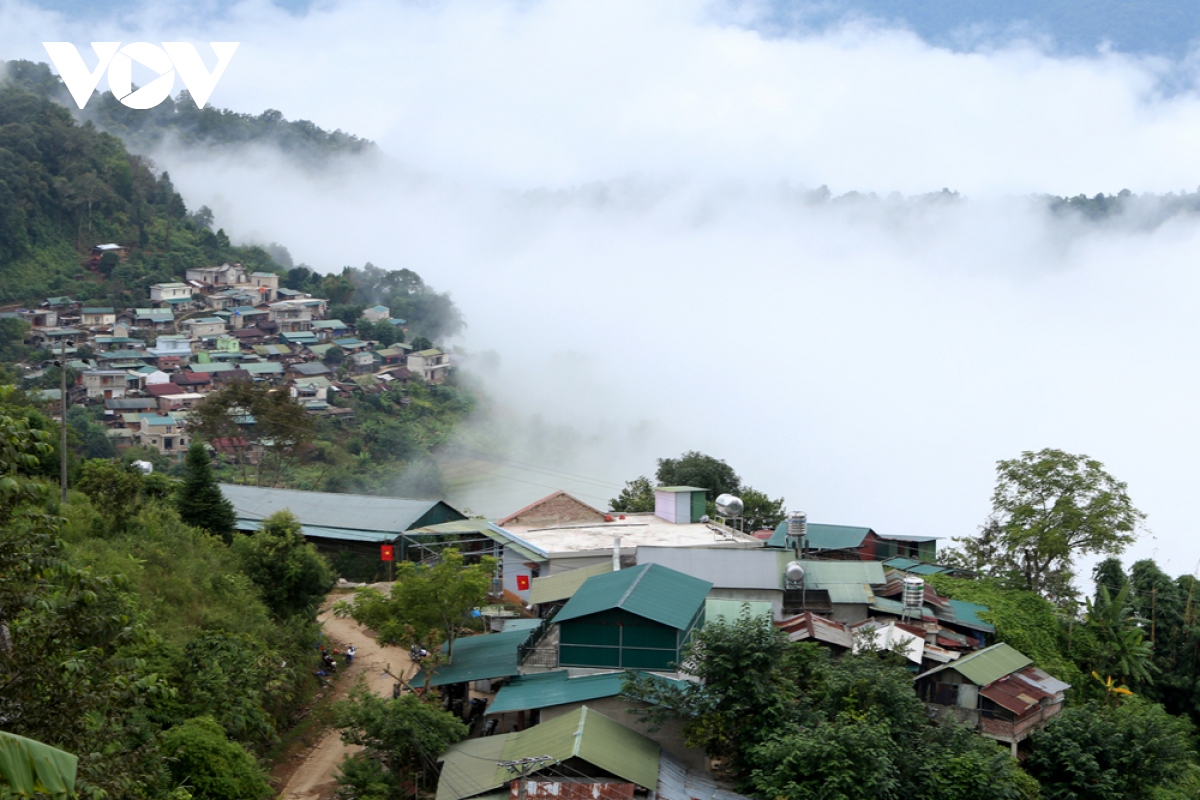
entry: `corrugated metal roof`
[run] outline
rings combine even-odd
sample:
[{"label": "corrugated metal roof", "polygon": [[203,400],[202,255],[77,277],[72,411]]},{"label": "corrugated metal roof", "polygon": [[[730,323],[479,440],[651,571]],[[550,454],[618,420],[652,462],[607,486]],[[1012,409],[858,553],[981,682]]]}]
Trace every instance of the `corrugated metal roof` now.
[{"label": "corrugated metal roof", "polygon": [[[566,669],[551,672],[527,675],[516,678],[498,692],[486,711],[488,715],[511,711],[537,709],[615,696],[620,693],[624,683],[624,673],[618,672],[571,677]],[[654,679],[680,687],[687,686],[686,682],[653,676]]]},{"label": "corrugated metal roof", "polygon": [[783,571],[790,557],[790,553],[773,549],[717,549],[707,548],[638,546],[637,551],[638,564],[658,564],[709,582],[716,588],[783,590]]},{"label": "corrugated metal roof", "polygon": [[[871,604],[871,609],[898,616],[902,616],[904,611],[904,606],[902,601],[876,595]],[[921,615],[923,619],[936,620],[931,608],[927,606],[923,606],[921,610]]]},{"label": "corrugated metal roof", "polygon": [[397,534],[407,530],[443,501],[380,497],[349,494],[315,492],[220,484],[221,492],[233,504],[237,517],[250,520],[262,519],[280,510],[290,509],[302,524],[330,528],[386,532]]},{"label": "corrugated metal roof", "polygon": [[860,634],[860,638],[856,639],[853,650],[857,652],[863,649],[864,641],[869,639],[873,646],[881,650],[890,650],[902,654],[908,660],[918,665],[922,663],[925,647],[924,637],[915,634],[898,626],[894,623],[880,624],[874,620],[855,627],[854,632]]},{"label": "corrugated metal roof", "polygon": [[548,554],[536,546],[516,536],[494,524],[489,522],[486,529],[478,532],[512,549],[529,560],[539,563],[545,563],[548,559]]},{"label": "corrugated metal roof", "polygon": [[[336,528],[307,525],[301,525],[301,531],[307,537],[321,538],[342,541],[348,541],[382,543],[392,543],[398,538],[399,534],[395,533],[353,529],[347,528]],[[261,527],[261,520],[255,520],[239,518],[236,523],[237,530],[244,531],[255,531]]]},{"label": "corrugated metal roof", "polygon": [[833,603],[873,603],[876,598],[870,586],[885,584],[886,581],[882,565],[878,562],[860,561],[823,561],[805,560],[800,562],[805,570],[805,588],[826,591]]},{"label": "corrugated metal roof", "polygon": [[241,368],[252,374],[282,374],[283,370],[283,365],[278,362],[242,362]]},{"label": "corrugated metal roof", "polygon": [[918,678],[927,677],[947,669],[953,669],[978,686],[987,686],[1000,678],[1032,665],[1032,660],[1006,643],[999,643],[964,656],[954,662],[923,673]]},{"label": "corrugated metal roof", "polygon": [[1015,675],[1009,675],[1001,678],[980,690],[979,694],[1020,717],[1039,705],[1041,700],[1051,698],[1053,694],[1044,691],[1036,686],[1021,680]]},{"label": "corrugated metal roof", "polygon": [[575,711],[523,731],[462,742],[453,746],[442,756],[443,768],[437,792],[437,800],[461,800],[507,784],[516,776],[497,762],[547,755],[555,759],[546,766],[578,757],[611,774],[647,789],[654,789],[658,783],[660,748],[656,742],[585,706]]},{"label": "corrugated metal roof", "polygon": [[517,677],[498,692],[487,710],[488,714],[504,713],[510,711],[535,709],[614,696],[620,693],[623,682],[622,672],[583,676],[572,679],[566,670]]},{"label": "corrugated metal roof", "polygon": [[657,800],[749,800],[749,798],[719,786],[711,774],[696,770],[688,770],[684,764],[664,749],[660,756],[658,783],[656,790]]},{"label": "corrugated metal roof", "polygon": [[[807,527],[807,547],[814,549],[849,549],[861,546],[868,533],[873,531],[869,528],[865,527],[809,523]],[[776,528],[768,543],[770,547],[784,548],[786,543],[787,523],[785,519]]]},{"label": "corrugated metal roof", "polygon": [[570,599],[588,578],[612,572],[612,561],[605,562],[587,567],[575,569],[556,575],[533,578],[529,599],[530,603],[537,604]]},{"label": "corrugated metal roof", "polygon": [[563,622],[616,608],[685,631],[703,604],[713,584],[656,564],[648,564],[616,572],[589,578],[567,603],[555,618],[556,622]]},{"label": "corrugated metal roof", "polygon": [[[453,745],[439,758],[443,763],[437,790],[436,800],[458,800],[479,795],[499,786],[506,786],[513,776],[509,775],[497,782],[497,762],[502,761],[502,753],[508,737],[516,734],[505,734],[466,740]],[[507,788],[503,793],[503,797],[508,798]]]},{"label": "corrugated metal roof", "polygon": [[987,606],[965,601],[950,599],[949,604],[954,613],[954,618],[953,622],[972,629],[992,633],[996,632],[995,626],[980,619],[978,614],[989,610]]},{"label": "corrugated metal roof", "polygon": [[[437,667],[429,684],[439,686],[478,680],[497,679],[519,675],[519,647],[531,635],[529,630],[518,629],[498,633],[484,634],[457,639],[454,644],[454,653],[451,663]],[[420,671],[413,679],[413,685],[423,685],[425,672]]]},{"label": "corrugated metal roof", "polygon": [[791,642],[810,640],[820,641],[849,649],[853,647],[853,637],[846,625],[810,612],[805,612],[794,617],[776,623],[778,627],[787,633]]},{"label": "corrugated metal roof", "polygon": [[1057,695],[1069,689],[1071,685],[1052,676],[1037,667],[1029,667],[1015,674],[1020,679],[1052,695]]}]

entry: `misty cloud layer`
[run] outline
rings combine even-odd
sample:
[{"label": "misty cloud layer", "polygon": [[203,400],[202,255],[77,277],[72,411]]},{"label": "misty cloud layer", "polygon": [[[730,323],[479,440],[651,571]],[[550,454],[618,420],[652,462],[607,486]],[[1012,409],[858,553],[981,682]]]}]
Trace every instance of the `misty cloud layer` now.
[{"label": "misty cloud layer", "polygon": [[[561,486],[601,505],[628,478],[653,472],[654,459],[695,448],[725,458],[752,484],[823,522],[870,525],[882,531],[950,536],[972,533],[987,515],[996,460],[1046,446],[1089,453],[1126,481],[1153,530],[1132,555],[1155,555],[1174,572],[1192,571],[1200,553],[1190,534],[1200,426],[1194,414],[1199,225],[1186,213],[1147,226],[1141,213],[1102,224],[1050,213],[1032,194],[1189,191],[1200,183],[1200,101],[1193,90],[1165,94],[1161,81],[1195,65],[1102,52],[1089,57],[1055,58],[1025,43],[960,54],[934,48],[903,31],[851,26],[820,35],[763,36],[749,6],[680,3],[668,9],[620,0],[607,4],[329,3],[298,17],[252,2],[200,30],[183,19],[111,22],[114,40],[241,40],[242,46],[213,97],[214,104],[254,112],[268,107],[379,141],[383,159],[317,175],[293,169],[271,152],[196,155],[170,150],[155,154],[193,207],[206,203],[235,240],[286,243],[296,260],[325,270],[366,263],[414,269],[438,289],[449,289],[471,325],[461,344],[479,357],[474,365],[507,425],[503,434],[473,436],[462,447],[504,446],[503,476],[460,500],[483,514],[501,514]],[[12,3],[0,7],[7,38],[0,56],[42,59],[40,40],[99,40],[60,17]],[[812,199],[823,183],[836,193],[877,192],[880,198]]]}]

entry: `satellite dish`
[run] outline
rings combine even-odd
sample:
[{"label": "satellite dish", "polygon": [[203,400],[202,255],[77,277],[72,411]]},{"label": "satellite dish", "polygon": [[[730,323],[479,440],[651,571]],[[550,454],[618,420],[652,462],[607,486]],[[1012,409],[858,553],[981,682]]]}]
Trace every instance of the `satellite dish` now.
[{"label": "satellite dish", "polygon": [[744,504],[740,498],[730,494],[722,494],[715,500],[717,513],[723,517],[737,518],[741,516],[744,510]]}]

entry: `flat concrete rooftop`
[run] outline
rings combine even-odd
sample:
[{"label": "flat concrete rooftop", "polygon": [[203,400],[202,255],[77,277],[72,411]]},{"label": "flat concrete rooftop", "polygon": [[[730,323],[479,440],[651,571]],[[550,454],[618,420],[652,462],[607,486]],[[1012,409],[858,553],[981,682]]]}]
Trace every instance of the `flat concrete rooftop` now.
[{"label": "flat concrete rooftop", "polygon": [[657,517],[650,513],[639,514],[626,514],[624,521],[615,517],[612,523],[570,523],[558,526],[542,526],[506,525],[504,530],[551,555],[567,553],[608,552],[612,550],[614,536],[621,536],[621,549],[631,551],[641,545],[700,547],[762,548],[765,542],[714,523],[675,524]]}]

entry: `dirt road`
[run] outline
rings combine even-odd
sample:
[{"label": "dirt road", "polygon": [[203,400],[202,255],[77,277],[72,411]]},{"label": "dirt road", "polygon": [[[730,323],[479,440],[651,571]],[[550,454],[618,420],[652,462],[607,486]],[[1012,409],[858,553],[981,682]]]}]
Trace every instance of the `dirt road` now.
[{"label": "dirt road", "polygon": [[[395,682],[384,670],[408,678],[416,671],[405,648],[379,645],[367,630],[352,620],[334,617],[328,605],[319,617],[328,639],[340,645],[355,645],[357,653],[353,663],[338,681],[338,689],[333,696],[340,700],[361,676],[372,690],[382,696],[390,696]],[[331,728],[302,757],[302,762],[292,774],[278,797],[282,800],[330,800],[336,788],[335,776],[344,757],[362,748],[342,744],[339,731]]]}]

